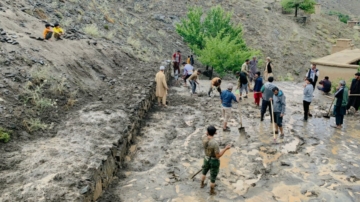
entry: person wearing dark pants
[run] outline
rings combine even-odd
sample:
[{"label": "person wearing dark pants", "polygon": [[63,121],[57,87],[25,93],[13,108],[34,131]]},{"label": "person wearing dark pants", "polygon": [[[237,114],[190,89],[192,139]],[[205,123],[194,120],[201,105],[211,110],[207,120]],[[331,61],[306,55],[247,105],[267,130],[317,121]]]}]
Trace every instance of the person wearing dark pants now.
[{"label": "person wearing dark pants", "polygon": [[274,79],[273,77],[269,77],[267,82],[262,86],[261,91],[263,93],[261,109],[261,121],[265,120],[264,119],[264,116],[267,108],[269,108],[270,119],[272,123],[273,120],[272,119],[272,112],[270,103],[269,99],[273,97],[273,93],[272,89],[276,87],[272,82],[274,81]]},{"label": "person wearing dark pants", "polygon": [[306,78],[305,82],[307,83],[304,85],[303,98],[303,100],[304,116],[303,120],[306,121],[308,120],[308,116],[310,115],[309,111],[309,107],[312,101],[313,97],[313,87],[312,83],[313,83],[311,78]]},{"label": "person wearing dark pants", "polygon": [[334,111],[336,123],[335,127],[334,124],[332,127],[339,129],[341,129],[343,124],[344,115],[346,114],[346,108],[348,101],[348,89],[344,80],[340,81],[339,85],[335,94],[336,102],[335,100]]},{"label": "person wearing dark pants", "polygon": [[214,89],[215,87],[221,96],[221,79],[218,77],[216,77],[212,79],[210,85],[209,91],[208,92],[208,96],[210,97],[213,90],[213,87]]},{"label": "person wearing dark pants", "polygon": [[310,83],[314,86],[313,87],[315,91],[315,87],[319,76],[319,71],[316,67],[316,64],[312,64],[311,67],[306,74],[305,79],[307,78],[311,78],[312,79],[312,83]]},{"label": "person wearing dark pants", "polygon": [[278,134],[280,129],[280,138],[283,139],[284,137],[283,126],[282,121],[283,123],[283,118],[285,114],[286,102],[286,98],[283,92],[276,87],[272,89],[273,93],[274,93],[273,98],[270,98],[270,101],[273,101],[274,118],[275,126],[275,133]]},{"label": "person wearing dark pants", "polygon": [[348,104],[346,108],[347,112],[351,107],[354,107],[356,112],[358,110],[360,106],[360,96],[350,96],[356,94],[360,94],[360,73],[356,73],[355,76],[355,77],[352,81],[349,92],[350,95]]},{"label": "person wearing dark pants", "polygon": [[202,73],[200,72],[202,71],[198,70],[196,71],[189,77],[189,81],[191,85],[192,93],[192,94],[196,94],[196,90],[197,84],[199,84],[197,80],[199,75]]}]

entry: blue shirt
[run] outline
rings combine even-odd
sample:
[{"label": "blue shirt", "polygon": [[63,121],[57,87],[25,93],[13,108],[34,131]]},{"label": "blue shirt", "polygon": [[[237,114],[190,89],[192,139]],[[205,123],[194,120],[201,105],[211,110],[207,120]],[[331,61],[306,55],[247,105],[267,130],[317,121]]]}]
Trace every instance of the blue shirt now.
[{"label": "blue shirt", "polygon": [[224,90],[223,92],[222,90],[221,96],[222,106],[225,107],[232,107],[232,101],[233,99],[236,103],[237,101],[235,96],[231,91],[227,90]]},{"label": "blue shirt", "polygon": [[252,89],[256,92],[260,92],[261,90],[262,85],[263,87],[263,81],[261,77],[258,77],[255,81],[254,89]]}]

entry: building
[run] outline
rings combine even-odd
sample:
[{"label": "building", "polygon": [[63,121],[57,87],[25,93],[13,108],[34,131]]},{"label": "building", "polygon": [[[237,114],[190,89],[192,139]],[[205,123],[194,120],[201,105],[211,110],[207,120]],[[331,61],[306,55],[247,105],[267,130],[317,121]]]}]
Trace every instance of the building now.
[{"label": "building", "polygon": [[326,76],[330,76],[330,80],[334,80],[342,78],[343,79],[347,80],[354,77],[354,75],[359,67],[360,57],[360,49],[347,49],[340,51],[322,58],[312,60],[311,63],[316,64],[318,69],[319,69],[321,75],[320,79]]}]

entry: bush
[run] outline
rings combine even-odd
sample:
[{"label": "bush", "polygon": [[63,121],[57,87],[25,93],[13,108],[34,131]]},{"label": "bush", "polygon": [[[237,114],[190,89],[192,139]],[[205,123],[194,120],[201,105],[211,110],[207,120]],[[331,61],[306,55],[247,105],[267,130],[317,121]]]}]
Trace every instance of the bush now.
[{"label": "bush", "polygon": [[343,14],[337,11],[330,11],[329,10],[328,15],[332,16],[336,15],[334,16],[338,16],[340,21],[346,24],[347,24],[347,21],[350,20],[350,16],[349,15]]},{"label": "bush", "polygon": [[9,131],[1,127],[0,128],[0,141],[7,143],[10,139],[11,131]]},{"label": "bush", "polygon": [[24,120],[23,123],[24,126],[28,132],[33,132],[39,130],[44,130],[48,127],[47,126],[44,122],[43,124],[40,119],[31,119],[29,120]]}]

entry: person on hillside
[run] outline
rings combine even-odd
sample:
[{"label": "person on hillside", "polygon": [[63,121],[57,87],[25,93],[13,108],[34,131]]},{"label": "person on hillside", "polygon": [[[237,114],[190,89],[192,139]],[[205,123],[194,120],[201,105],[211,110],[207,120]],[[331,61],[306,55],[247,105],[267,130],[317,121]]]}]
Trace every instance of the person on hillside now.
[{"label": "person on hillside", "polygon": [[258,71],[257,72],[257,67],[258,61],[254,55],[252,59],[252,60],[249,61],[250,78],[250,82],[251,84],[254,79],[255,81],[255,75]]},{"label": "person on hillside", "polygon": [[304,116],[303,120],[306,122],[308,120],[308,116],[312,116],[309,111],[309,107],[312,101],[313,97],[313,90],[312,79],[310,78],[306,78],[305,82],[306,82],[304,86],[303,97],[303,102]]},{"label": "person on hillside", "polygon": [[188,64],[185,62],[183,62],[182,65],[184,66],[183,70],[183,74],[184,86],[187,86],[187,80],[193,73],[194,68],[193,67],[192,65]]},{"label": "person on hillside", "polygon": [[356,112],[357,112],[360,106],[360,96],[352,96],[350,95],[360,94],[360,74],[359,72],[355,74],[355,78],[352,81],[350,88],[349,94],[350,96],[349,101],[347,107],[346,106],[347,111],[352,107],[354,107]]},{"label": "person on hillside", "polygon": [[240,97],[239,99],[242,100],[242,94],[245,90],[246,96],[245,94],[244,98],[249,98],[247,97],[248,93],[248,80],[246,74],[243,72],[237,72],[236,75],[238,76],[238,80],[237,89],[239,89]]},{"label": "person on hillside", "polygon": [[51,30],[51,25],[47,23],[45,26],[45,28],[43,32],[43,36],[45,40],[48,40],[52,37],[53,33],[52,28]]},{"label": "person on hillside", "polygon": [[329,93],[331,90],[331,81],[330,81],[328,76],[325,76],[324,80],[322,80],[318,83],[323,86],[318,86],[317,88],[319,89],[317,90],[323,91],[324,94],[329,94]]},{"label": "person on hillside", "polygon": [[339,129],[341,129],[343,124],[344,115],[346,114],[346,109],[348,102],[348,98],[349,98],[348,94],[349,89],[346,86],[346,82],[343,80],[339,82],[339,85],[335,94],[336,101],[335,102],[334,108],[334,112],[336,123],[336,125],[332,125],[332,127]]},{"label": "person on hillside", "polygon": [[221,96],[221,87],[220,89],[221,83],[221,79],[219,77],[215,77],[211,80],[210,84],[210,88],[208,94],[209,98],[210,97],[213,90],[213,87],[214,89],[215,87]]},{"label": "person on hillside", "polygon": [[172,58],[173,64],[174,73],[175,75],[175,71],[178,70],[179,73],[180,71],[180,65],[179,67],[181,60],[181,52],[179,49],[177,52],[173,54]]},{"label": "person on hillside", "polygon": [[274,81],[273,77],[269,77],[268,80],[269,81],[265,83],[261,89],[261,91],[263,94],[262,100],[261,113],[261,121],[265,120],[264,119],[264,117],[267,107],[269,107],[269,111],[271,123],[273,122],[272,117],[272,112],[270,102],[270,98],[274,97],[273,96],[273,92],[272,89],[276,87],[272,82]]},{"label": "person on hillside", "polygon": [[231,128],[227,127],[227,123],[231,117],[231,115],[232,101],[237,102],[238,102],[235,95],[232,93],[233,85],[234,84],[229,83],[227,87],[227,90],[222,91],[221,95],[220,95],[222,106],[222,116],[224,119],[223,127],[223,131],[230,131],[230,129]]},{"label": "person on hillside", "polygon": [[190,63],[193,67],[194,63],[194,59],[192,54],[190,57]]},{"label": "person on hillside", "polygon": [[254,95],[255,105],[259,107],[260,105],[260,99],[262,98],[262,94],[261,89],[263,85],[263,80],[260,76],[260,72],[256,72],[254,78],[255,83],[254,86]]},{"label": "person on hillside", "polygon": [[164,73],[165,67],[161,65],[160,70],[156,75],[155,79],[156,83],[156,97],[158,98],[158,102],[159,106],[163,105],[163,107],[167,107],[166,103],[166,99],[167,93],[168,88],[165,75]]},{"label": "person on hillside", "polygon": [[192,75],[188,78],[192,88],[192,95],[194,94],[198,94],[196,92],[197,83],[199,86],[198,80],[197,82],[198,77],[201,73],[201,71],[199,70],[195,71],[194,71]]},{"label": "person on hillside", "polygon": [[278,134],[280,129],[280,137],[281,139],[284,138],[283,126],[282,121],[283,123],[283,118],[285,114],[286,102],[286,98],[283,92],[276,87],[275,86],[272,90],[274,94],[272,99],[271,97],[268,101],[273,102],[274,117],[275,127],[275,133]]},{"label": "person on hillside", "polygon": [[312,79],[312,83],[310,83],[314,86],[313,87],[315,91],[315,87],[319,76],[319,71],[316,67],[316,64],[312,64],[311,67],[306,74],[304,81],[306,78],[310,78]]},{"label": "person on hillside", "polygon": [[191,61],[190,56],[188,56],[187,61],[186,63],[189,64],[191,64]]},{"label": "person on hillside", "polygon": [[55,23],[54,26],[53,30],[54,34],[54,38],[57,40],[62,40],[62,38],[61,38],[64,34],[64,32],[62,28],[60,27],[59,23]]},{"label": "person on hillside", "polygon": [[273,77],[273,68],[272,64],[271,59],[272,58],[268,57],[266,59],[266,64],[264,74],[265,80],[268,80],[269,77]]},{"label": "person on hillside", "polygon": [[205,155],[202,168],[202,171],[201,188],[205,188],[205,182],[206,176],[209,170],[210,170],[210,182],[211,180],[210,189],[210,195],[214,195],[216,194],[215,189],[215,183],[220,167],[220,159],[226,151],[230,149],[231,145],[227,145],[224,149],[220,151],[219,146],[219,144],[215,141],[214,136],[216,134],[216,130],[218,130],[213,126],[208,126],[206,136],[202,139]]}]

